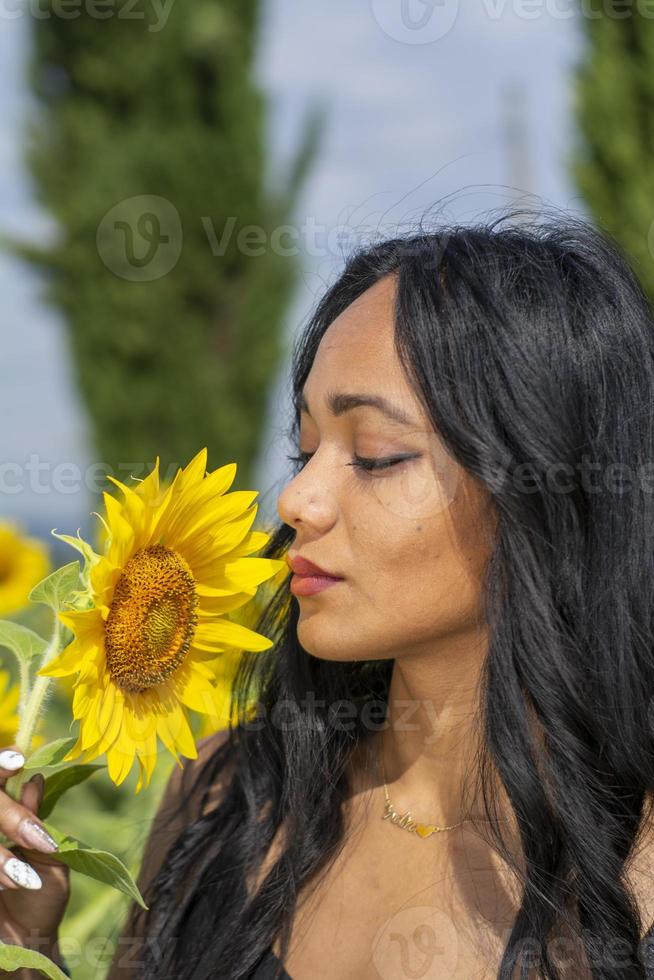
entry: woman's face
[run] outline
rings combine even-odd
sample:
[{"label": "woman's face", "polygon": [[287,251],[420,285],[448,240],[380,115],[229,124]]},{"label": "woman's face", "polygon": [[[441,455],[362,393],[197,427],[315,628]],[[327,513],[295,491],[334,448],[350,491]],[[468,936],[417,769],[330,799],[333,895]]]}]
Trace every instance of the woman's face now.
[{"label": "woman's face", "polygon": [[[334,321],[323,336],[303,391],[308,411],[302,413],[299,449],[311,457],[278,497],[279,518],[297,531],[290,549],[344,580],[314,595],[299,597],[298,639],[306,651],[317,657],[333,660],[381,659],[433,653],[436,647],[455,645],[477,630],[480,613],[480,580],[490,549],[487,525],[488,502],[466,472],[446,453],[402,371],[394,346],[393,307],[396,279],[389,275],[369,289]],[[405,423],[389,418],[376,407],[339,405],[334,415],[328,400],[335,395],[380,396],[407,418]],[[379,471],[368,472],[353,465],[358,457],[383,461],[404,456],[404,460]]]}]

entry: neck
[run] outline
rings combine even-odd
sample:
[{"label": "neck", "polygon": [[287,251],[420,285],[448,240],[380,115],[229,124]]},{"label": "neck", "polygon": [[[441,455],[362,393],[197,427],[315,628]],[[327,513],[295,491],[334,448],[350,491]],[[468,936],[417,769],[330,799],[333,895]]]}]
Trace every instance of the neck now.
[{"label": "neck", "polygon": [[382,755],[388,789],[394,809],[400,814],[409,809],[413,819],[442,826],[455,824],[469,816],[484,818],[481,802],[473,795],[476,789],[474,763],[481,735],[477,716],[480,674],[485,653],[485,642],[478,635],[450,641],[438,651],[430,650],[429,655],[403,656],[395,660],[389,692],[386,722],[375,738],[376,748]]}]

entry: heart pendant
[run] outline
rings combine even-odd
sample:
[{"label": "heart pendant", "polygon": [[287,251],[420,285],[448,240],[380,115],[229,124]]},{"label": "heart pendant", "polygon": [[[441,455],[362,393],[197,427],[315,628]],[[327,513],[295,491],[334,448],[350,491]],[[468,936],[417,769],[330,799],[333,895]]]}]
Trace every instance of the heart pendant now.
[{"label": "heart pendant", "polygon": [[422,838],[426,838],[432,834],[432,833],[437,832],[437,825],[427,825],[418,823],[416,826],[416,833]]}]

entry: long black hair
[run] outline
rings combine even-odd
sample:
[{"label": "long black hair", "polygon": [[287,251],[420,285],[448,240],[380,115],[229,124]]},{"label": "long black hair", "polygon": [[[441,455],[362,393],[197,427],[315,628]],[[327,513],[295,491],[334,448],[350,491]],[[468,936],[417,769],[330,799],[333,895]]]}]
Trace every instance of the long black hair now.
[{"label": "long black hair", "polygon": [[[574,921],[595,978],[645,978],[639,909],[623,874],[648,816],[654,782],[654,743],[650,727],[654,689],[654,479],[654,322],[651,306],[626,258],[609,235],[578,216],[533,214],[521,209],[473,225],[446,224],[355,248],[334,284],[327,289],[293,347],[291,440],[299,439],[299,396],[325,330],[349,304],[386,275],[396,274],[395,345],[408,378],[453,457],[490,492],[497,520],[483,593],[489,632],[478,718],[484,744],[478,767],[491,840],[519,878],[522,898],[498,971],[499,980],[512,978],[523,944],[528,940],[532,967],[549,980],[561,977],[547,940],[558,923]],[[243,655],[233,694],[238,721],[208,764],[207,782],[216,781],[229,760],[234,771],[221,805],[185,828],[151,887],[146,925],[150,955],[141,973],[143,980],[246,977],[277,936],[285,957],[298,894],[341,851],[346,831],[341,805],[349,799],[348,760],[371,731],[362,707],[387,700],[394,660],[331,662],[308,655],[297,639],[298,604],[285,581],[272,598],[256,628],[276,640],[269,652]],[[498,773],[515,817],[524,860],[516,863],[506,848],[493,803],[491,773]],[[245,888],[245,876],[256,874],[281,823],[288,827],[283,849],[252,898]],[[280,523],[264,553],[268,557],[283,558],[296,532]],[[359,707],[350,725],[334,724],[333,706],[344,700]],[[246,711],[254,690],[259,700],[255,724]],[[616,958],[616,943],[633,952]]]}]

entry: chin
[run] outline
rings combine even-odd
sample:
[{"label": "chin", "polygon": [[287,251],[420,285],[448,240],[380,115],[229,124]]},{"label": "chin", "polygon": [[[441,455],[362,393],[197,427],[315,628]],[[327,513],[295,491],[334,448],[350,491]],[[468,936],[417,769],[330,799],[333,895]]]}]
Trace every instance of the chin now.
[{"label": "chin", "polygon": [[[352,627],[348,628],[346,635],[342,636],[336,631],[319,626],[317,621],[311,622],[315,617],[310,614],[298,621],[297,630],[297,635],[299,642],[306,653],[317,659],[336,662],[353,662],[386,659],[383,653],[379,653],[379,644],[372,643],[368,646],[360,643],[356,646],[352,645],[351,637],[353,631]],[[392,659],[392,654],[388,654],[388,659]]]}]

